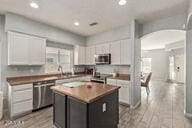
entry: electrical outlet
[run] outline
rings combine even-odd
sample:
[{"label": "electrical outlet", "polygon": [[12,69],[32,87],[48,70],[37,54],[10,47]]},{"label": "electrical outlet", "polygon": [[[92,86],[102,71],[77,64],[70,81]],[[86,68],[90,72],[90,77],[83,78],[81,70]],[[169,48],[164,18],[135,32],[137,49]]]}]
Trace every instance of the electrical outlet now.
[{"label": "electrical outlet", "polygon": [[107,107],[106,109],[107,106],[106,103],[103,103],[102,107],[102,111],[105,112],[106,112]]}]

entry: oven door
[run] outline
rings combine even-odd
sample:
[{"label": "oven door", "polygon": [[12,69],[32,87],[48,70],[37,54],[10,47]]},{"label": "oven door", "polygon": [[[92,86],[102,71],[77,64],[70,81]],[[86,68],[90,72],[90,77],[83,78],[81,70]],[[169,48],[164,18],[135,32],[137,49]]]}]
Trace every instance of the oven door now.
[{"label": "oven door", "polygon": [[104,64],[110,64],[111,60],[111,55],[109,54],[101,54],[93,56],[95,57],[95,64],[99,65]]}]

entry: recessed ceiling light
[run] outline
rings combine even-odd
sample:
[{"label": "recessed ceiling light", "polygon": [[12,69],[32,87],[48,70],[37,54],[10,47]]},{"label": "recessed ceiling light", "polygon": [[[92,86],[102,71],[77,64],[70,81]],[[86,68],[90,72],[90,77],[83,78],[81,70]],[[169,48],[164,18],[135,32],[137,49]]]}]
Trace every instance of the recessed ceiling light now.
[{"label": "recessed ceiling light", "polygon": [[76,26],[79,26],[80,24],[80,23],[76,21],[77,22],[74,22],[75,27]]},{"label": "recessed ceiling light", "polygon": [[36,9],[39,8],[39,5],[35,2],[34,1],[30,3],[30,5],[31,7]]},{"label": "recessed ceiling light", "polygon": [[126,5],[127,1],[128,0],[119,0],[119,5],[124,6],[122,5]]}]

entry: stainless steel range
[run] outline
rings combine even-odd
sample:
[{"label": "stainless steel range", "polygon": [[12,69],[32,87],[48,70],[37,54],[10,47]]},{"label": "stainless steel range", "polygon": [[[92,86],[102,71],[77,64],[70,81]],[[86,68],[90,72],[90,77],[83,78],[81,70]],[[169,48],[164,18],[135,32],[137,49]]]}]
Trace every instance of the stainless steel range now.
[{"label": "stainless steel range", "polygon": [[93,76],[91,80],[93,82],[103,83],[106,84],[107,77],[108,77],[112,76],[108,74],[100,74]]}]

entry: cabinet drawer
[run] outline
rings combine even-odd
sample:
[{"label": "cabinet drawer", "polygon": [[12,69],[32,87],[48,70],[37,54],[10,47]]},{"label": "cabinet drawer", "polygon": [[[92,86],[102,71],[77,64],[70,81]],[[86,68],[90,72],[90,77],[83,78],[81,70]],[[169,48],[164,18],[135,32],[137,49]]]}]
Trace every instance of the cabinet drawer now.
[{"label": "cabinet drawer", "polygon": [[31,84],[22,84],[24,85],[20,85],[12,86],[13,91],[17,91],[21,90],[32,89],[33,87],[33,85]]},{"label": "cabinet drawer", "polygon": [[125,80],[117,80],[117,85],[129,86],[130,84],[130,82]]},{"label": "cabinet drawer", "polygon": [[32,100],[33,96],[33,90],[32,89],[28,89],[26,90],[22,90],[14,92],[13,93],[12,97],[13,103],[24,101],[28,100]]},{"label": "cabinet drawer", "polygon": [[12,110],[13,110],[12,114],[15,115],[24,113],[32,110],[32,100],[28,100],[28,101],[21,102],[13,104],[13,106]]},{"label": "cabinet drawer", "polygon": [[117,80],[115,79],[107,79],[107,84],[112,85],[117,85]]}]

